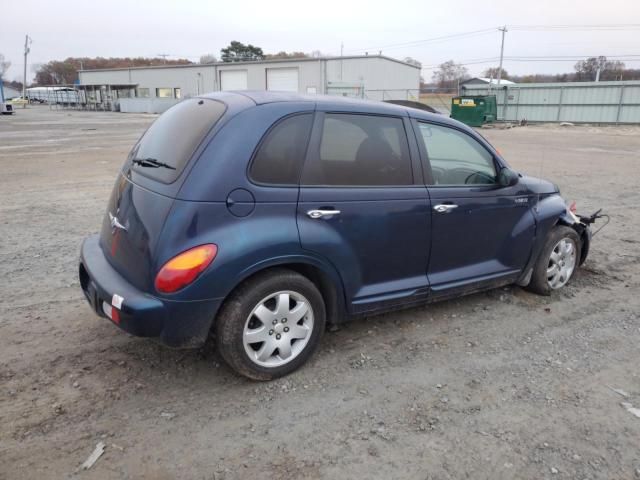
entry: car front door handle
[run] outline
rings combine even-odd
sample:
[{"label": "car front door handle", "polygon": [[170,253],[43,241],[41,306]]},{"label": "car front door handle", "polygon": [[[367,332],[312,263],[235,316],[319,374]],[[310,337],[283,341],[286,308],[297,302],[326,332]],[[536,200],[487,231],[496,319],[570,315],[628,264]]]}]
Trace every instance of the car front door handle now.
[{"label": "car front door handle", "polygon": [[438,204],[433,207],[434,210],[439,213],[447,213],[454,209],[458,207],[458,205],[452,204]]},{"label": "car front door handle", "polygon": [[340,210],[328,209],[320,209],[316,210],[309,210],[307,213],[308,216],[313,219],[318,219],[338,215],[342,212]]}]

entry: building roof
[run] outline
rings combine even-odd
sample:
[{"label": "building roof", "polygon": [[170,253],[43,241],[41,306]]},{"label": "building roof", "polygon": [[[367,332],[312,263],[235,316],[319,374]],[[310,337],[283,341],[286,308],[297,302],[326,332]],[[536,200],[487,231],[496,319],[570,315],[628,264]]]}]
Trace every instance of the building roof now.
[{"label": "building roof", "polygon": [[354,55],[352,56],[336,56],[314,57],[274,59],[269,59],[253,61],[229,62],[219,62],[204,64],[165,65],[149,66],[127,67],[81,70],[79,72],[111,71],[155,69],[184,68],[197,68],[217,66],[224,66],[252,64],[264,64],[290,62],[320,61],[325,60],[372,59],[373,58],[382,59],[419,69],[422,67],[393,58],[381,55]]},{"label": "building roof", "polygon": [[[480,77],[475,77],[464,81],[460,83],[461,85],[470,84],[477,84],[481,83],[486,84],[497,85],[498,81],[494,78]],[[503,85],[513,85],[516,83],[505,79],[501,79],[500,84]]]}]

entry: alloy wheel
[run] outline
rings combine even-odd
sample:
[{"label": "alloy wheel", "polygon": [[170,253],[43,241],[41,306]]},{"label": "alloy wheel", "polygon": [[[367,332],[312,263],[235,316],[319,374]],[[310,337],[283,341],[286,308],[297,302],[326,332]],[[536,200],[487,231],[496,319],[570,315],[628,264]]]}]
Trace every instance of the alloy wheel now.
[{"label": "alloy wheel", "polygon": [[279,291],[264,298],[256,305],[246,320],[243,332],[243,342],[245,350],[251,361],[263,367],[276,367],[289,363],[300,354],[308,343],[313,331],[314,319],[313,310],[309,301],[300,293],[293,291]]},{"label": "alloy wheel", "polygon": [[553,248],[550,256],[546,273],[549,286],[553,289],[558,289],[564,286],[569,280],[575,268],[576,262],[576,245],[572,239],[565,237],[560,240]]}]

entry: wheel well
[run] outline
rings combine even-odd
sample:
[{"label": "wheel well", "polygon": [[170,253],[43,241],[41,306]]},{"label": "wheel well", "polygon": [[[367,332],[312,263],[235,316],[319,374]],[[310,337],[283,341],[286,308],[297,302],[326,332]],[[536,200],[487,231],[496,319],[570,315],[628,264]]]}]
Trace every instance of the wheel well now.
[{"label": "wheel well", "polygon": [[255,272],[246,278],[232,290],[236,291],[239,285],[258,275],[263,275],[271,270],[282,269],[287,269],[292,270],[310,280],[319,290],[324,300],[325,304],[327,317],[326,321],[331,324],[336,323],[341,323],[345,315],[344,304],[333,282],[329,276],[320,269],[312,265],[301,263],[290,263],[271,266]]}]

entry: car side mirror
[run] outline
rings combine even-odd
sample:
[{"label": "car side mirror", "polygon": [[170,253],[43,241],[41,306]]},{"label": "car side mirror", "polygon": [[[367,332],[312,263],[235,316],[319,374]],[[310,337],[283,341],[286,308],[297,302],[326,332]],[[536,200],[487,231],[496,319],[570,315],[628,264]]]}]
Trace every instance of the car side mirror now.
[{"label": "car side mirror", "polygon": [[500,170],[498,181],[499,185],[503,187],[508,187],[516,185],[519,181],[519,177],[518,173],[514,171],[507,167]]}]

